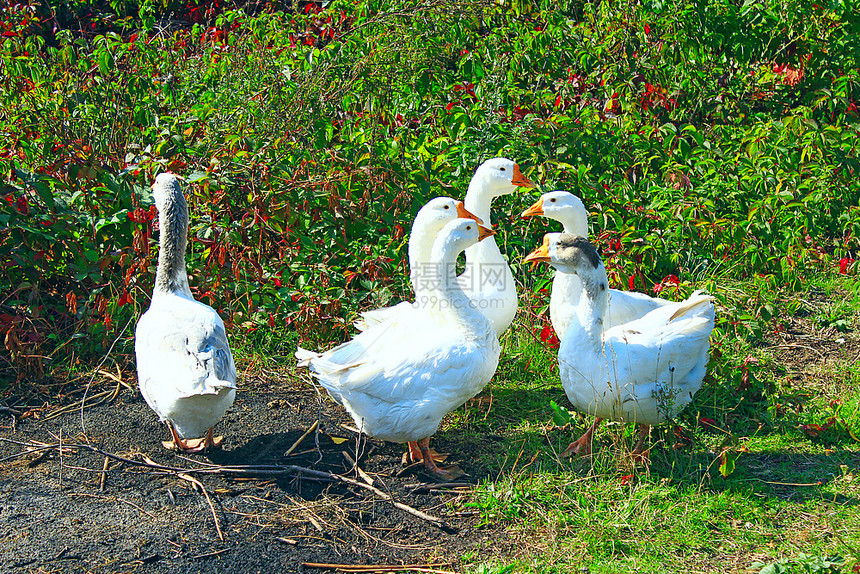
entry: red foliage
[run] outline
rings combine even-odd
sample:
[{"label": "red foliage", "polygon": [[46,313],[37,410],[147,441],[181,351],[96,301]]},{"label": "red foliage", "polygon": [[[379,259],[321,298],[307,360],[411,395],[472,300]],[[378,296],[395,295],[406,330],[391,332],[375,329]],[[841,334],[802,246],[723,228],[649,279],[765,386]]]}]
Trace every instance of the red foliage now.
[{"label": "red foliage", "polygon": [[659,283],[654,285],[653,291],[656,295],[666,288],[670,286],[679,287],[680,281],[678,277],[672,274],[665,276]]},{"label": "red foliage", "polygon": [[141,207],[127,213],[128,219],[136,223],[147,223],[153,220],[158,212],[154,205],[147,210]]},{"label": "red foliage", "polygon": [[548,324],[541,329],[540,335],[540,340],[544,343],[549,347],[554,349],[559,347],[560,342],[552,326]]}]

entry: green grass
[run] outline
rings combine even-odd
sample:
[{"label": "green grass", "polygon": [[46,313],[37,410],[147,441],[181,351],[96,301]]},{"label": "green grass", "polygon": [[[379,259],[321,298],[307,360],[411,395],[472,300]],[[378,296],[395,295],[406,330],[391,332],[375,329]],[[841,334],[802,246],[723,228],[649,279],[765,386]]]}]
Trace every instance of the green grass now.
[{"label": "green grass", "polygon": [[[805,341],[829,354],[827,360],[783,363],[777,329],[787,318],[786,306],[801,294],[785,290],[770,294],[776,313],[763,325],[761,338],[716,334],[722,355],[709,371],[712,379],[676,421],[693,441],[680,446],[670,424],[653,430],[651,465],[634,464],[629,453],[636,439],[633,425],[606,424],[597,432],[593,459],[560,460],[557,455],[589,422],[574,416],[572,428],[554,425],[549,400],[567,405],[555,366],[554,351],[547,349],[525,324],[503,337],[503,361],[491,385],[492,409],[485,401],[456,412],[449,423],[460,434],[502,437],[480,460],[491,476],[460,509],[478,512],[484,529],[506,529],[510,538],[522,541],[521,550],[501,554],[490,547],[467,558],[468,572],[582,572],[585,566],[591,572],[757,572],[768,566],[776,572],[849,572],[860,550],[860,442],[855,438],[860,419],[860,356],[828,352],[844,336],[860,350],[860,340],[852,328],[845,333],[820,325],[813,310],[799,311],[814,340]],[[844,304],[844,319],[853,327],[860,316],[857,278],[818,274],[810,278],[806,299],[819,292],[815,309]],[[727,380],[719,374],[740,364],[749,353],[759,362],[749,364],[753,384],[743,392],[726,390],[740,378]],[[756,299],[749,283],[731,285],[737,312]],[[719,472],[721,451],[726,448],[735,459],[734,471],[725,477]],[[801,426],[823,424],[834,415],[841,421],[813,438]],[[695,424],[700,413],[721,413],[717,429]],[[735,404],[745,398],[757,406],[747,411]],[[838,566],[821,566],[828,557]]]}]

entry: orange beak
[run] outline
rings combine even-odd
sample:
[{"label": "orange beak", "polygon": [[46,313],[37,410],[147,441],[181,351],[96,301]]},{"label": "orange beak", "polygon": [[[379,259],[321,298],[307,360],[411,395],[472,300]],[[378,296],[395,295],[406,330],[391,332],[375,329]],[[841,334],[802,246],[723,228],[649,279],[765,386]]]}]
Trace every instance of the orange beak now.
[{"label": "orange beak", "polygon": [[479,235],[479,241],[491,236],[496,235],[496,232],[490,229],[485,227],[482,225],[478,225]]},{"label": "orange beak", "polygon": [[458,201],[456,205],[457,213],[458,218],[466,218],[474,220],[477,224],[483,224],[482,219],[468,211],[462,201]]},{"label": "orange beak", "polygon": [[521,214],[521,217],[525,218],[527,217],[540,216],[544,215],[543,207],[542,206],[543,202],[543,198],[540,198],[526,210]]},{"label": "orange beak", "polygon": [[532,270],[538,263],[550,261],[549,252],[549,234],[545,234],[542,245],[537,248],[524,258],[523,262],[532,263]]},{"label": "orange beak", "polygon": [[513,172],[513,176],[511,181],[514,185],[531,189],[535,187],[535,184],[521,173],[520,169],[518,164],[514,164]]}]

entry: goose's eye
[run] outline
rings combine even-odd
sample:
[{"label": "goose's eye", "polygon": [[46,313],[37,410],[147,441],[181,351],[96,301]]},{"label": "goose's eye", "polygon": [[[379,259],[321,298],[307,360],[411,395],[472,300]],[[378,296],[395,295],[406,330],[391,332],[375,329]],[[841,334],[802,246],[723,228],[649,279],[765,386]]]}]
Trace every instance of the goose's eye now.
[{"label": "goose's eye", "polygon": [[467,228],[467,230],[471,230],[471,226],[467,226],[466,230]]},{"label": "goose's eye", "polygon": [[500,171],[504,172],[505,170],[506,172],[506,168],[502,167],[501,166]]},{"label": "goose's eye", "polygon": [[550,202],[556,202],[556,198],[551,198]]},{"label": "goose's eye", "polygon": [[450,206],[449,205],[445,205],[444,208],[444,209],[448,210],[446,209],[449,209]]}]

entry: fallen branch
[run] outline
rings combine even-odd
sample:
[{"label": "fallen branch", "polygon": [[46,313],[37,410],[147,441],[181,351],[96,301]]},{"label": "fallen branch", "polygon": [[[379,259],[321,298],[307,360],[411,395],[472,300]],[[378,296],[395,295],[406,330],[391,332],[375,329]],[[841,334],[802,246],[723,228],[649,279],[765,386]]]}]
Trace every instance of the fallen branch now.
[{"label": "fallen branch", "polygon": [[[391,502],[395,507],[416,517],[426,521],[449,533],[458,531],[439,518],[425,513],[410,506],[394,500],[392,496],[371,485],[340,475],[295,465],[246,465],[222,466],[209,464],[195,468],[170,467],[156,463],[144,455],[140,455],[145,461],[135,460],[107,452],[91,444],[71,443],[66,442],[62,447],[88,450],[127,464],[172,474],[184,474],[190,479],[192,474],[216,474],[234,476],[267,476],[300,475],[332,482],[339,482],[370,491],[380,499]],[[0,441],[31,447],[31,443],[25,443],[0,437]],[[208,493],[203,489],[212,510],[215,515]],[[215,519],[220,538],[221,534],[216,515]],[[46,449],[48,445],[33,445]],[[56,449],[61,445],[49,445]],[[26,452],[18,454],[23,456]]]}]

